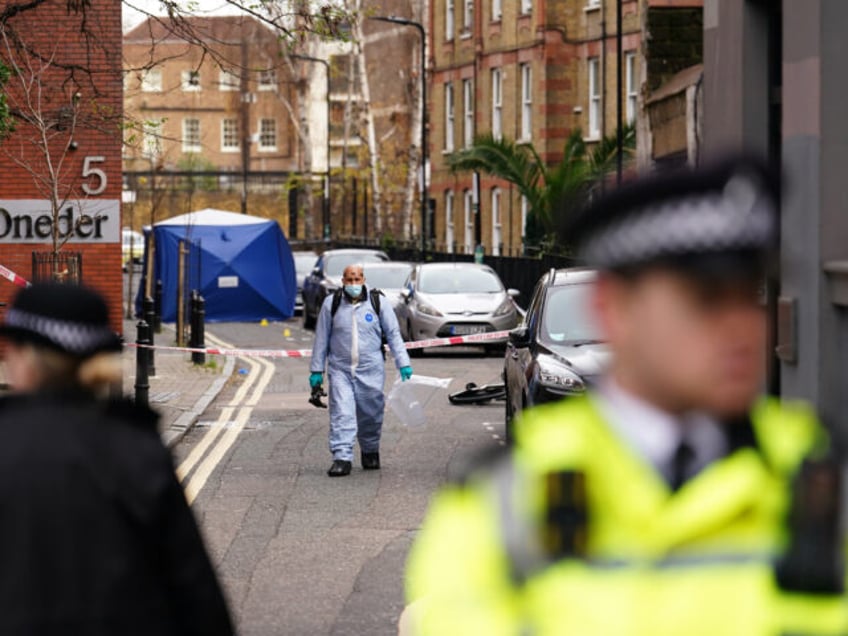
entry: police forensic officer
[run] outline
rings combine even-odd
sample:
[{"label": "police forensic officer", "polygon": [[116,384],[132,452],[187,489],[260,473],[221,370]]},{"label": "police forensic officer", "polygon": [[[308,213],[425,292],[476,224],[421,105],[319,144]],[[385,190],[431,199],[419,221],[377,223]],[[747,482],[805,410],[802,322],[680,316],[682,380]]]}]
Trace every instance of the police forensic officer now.
[{"label": "police forensic officer", "polygon": [[410,555],[407,577],[412,632],[420,635],[483,634],[646,634],[844,634],[848,628],[843,590],[842,539],[838,526],[837,473],[826,460],[827,436],[808,408],[760,396],[766,352],[766,319],[761,289],[775,247],[777,179],[758,161],[738,158],[701,170],[643,180],[620,188],[578,215],[571,229],[582,257],[600,270],[593,305],[614,357],[604,379],[584,396],[530,410],[518,421],[514,451],[471,472],[462,483],[450,485],[436,497]]},{"label": "police forensic officer", "polygon": [[336,295],[329,295],[324,301],[317,320],[311,365],[310,385],[313,389],[322,384],[325,365],[329,371],[330,389],[329,401],[330,419],[329,445],[334,460],[327,474],[332,477],[346,476],[351,472],[354,440],[358,438],[363,469],[369,470],[380,469],[379,449],[384,409],[384,395],[385,363],[383,353],[383,339],[387,342],[403,380],[411,378],[412,370],[391,303],[379,301],[379,291],[367,289],[362,265],[349,265],[343,272],[343,289]]}]

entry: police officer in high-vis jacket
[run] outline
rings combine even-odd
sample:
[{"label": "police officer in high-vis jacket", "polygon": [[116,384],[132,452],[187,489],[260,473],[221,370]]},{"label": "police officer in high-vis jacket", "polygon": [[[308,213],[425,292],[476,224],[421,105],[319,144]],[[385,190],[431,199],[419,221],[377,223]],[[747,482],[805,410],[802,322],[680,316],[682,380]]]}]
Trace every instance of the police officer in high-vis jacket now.
[{"label": "police officer in high-vis jacket", "polygon": [[822,427],[806,406],[762,396],[767,336],[763,285],[776,243],[776,178],[756,160],[736,159],[701,170],[640,181],[620,188],[578,215],[571,230],[583,259],[600,270],[592,305],[614,356],[607,374],[589,393],[528,411],[517,422],[515,448],[501,457],[487,459],[436,496],[411,552],[407,574],[408,607],[402,631],[423,635],[715,635],[848,634],[848,611],[843,591],[843,537],[840,525],[839,468]]}]

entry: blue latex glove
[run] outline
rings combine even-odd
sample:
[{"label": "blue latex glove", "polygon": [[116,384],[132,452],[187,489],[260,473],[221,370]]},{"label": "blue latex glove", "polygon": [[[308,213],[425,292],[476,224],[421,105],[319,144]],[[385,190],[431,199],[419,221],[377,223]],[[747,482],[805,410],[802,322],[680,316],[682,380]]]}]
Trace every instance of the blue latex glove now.
[{"label": "blue latex glove", "polygon": [[311,388],[315,388],[317,386],[322,384],[323,380],[323,373],[313,372],[309,378],[309,383]]},{"label": "blue latex glove", "polygon": [[413,374],[413,370],[411,366],[404,366],[400,370],[401,381],[405,381],[411,378]]}]

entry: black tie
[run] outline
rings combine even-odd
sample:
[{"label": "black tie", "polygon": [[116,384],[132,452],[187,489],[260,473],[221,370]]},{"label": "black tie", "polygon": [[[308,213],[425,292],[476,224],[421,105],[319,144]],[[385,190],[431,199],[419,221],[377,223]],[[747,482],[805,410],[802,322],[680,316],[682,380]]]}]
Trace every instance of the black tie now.
[{"label": "black tie", "polygon": [[682,438],[672,456],[671,464],[670,485],[672,490],[676,491],[683,485],[690,475],[692,464],[695,458],[693,447]]}]

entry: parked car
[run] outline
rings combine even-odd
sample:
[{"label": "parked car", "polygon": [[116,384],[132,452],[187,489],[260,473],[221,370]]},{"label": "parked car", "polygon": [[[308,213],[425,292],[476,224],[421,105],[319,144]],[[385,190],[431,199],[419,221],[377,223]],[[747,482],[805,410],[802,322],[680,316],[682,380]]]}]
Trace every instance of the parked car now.
[{"label": "parked car", "polygon": [[303,284],[303,314],[304,328],[313,329],[322,304],[325,298],[341,286],[341,279],[345,268],[351,264],[376,262],[389,260],[387,254],[379,250],[367,249],[336,249],[325,251],[316,261],[313,269],[306,277]]},{"label": "parked car", "polygon": [[598,377],[609,360],[609,352],[602,340],[599,328],[591,316],[590,305],[592,287],[596,279],[595,271],[583,268],[550,270],[538,282],[522,323],[510,332],[504,363],[506,435],[508,441],[512,439],[517,415],[525,408],[583,393]]},{"label": "parked car", "polygon": [[142,234],[129,228],[122,228],[122,265],[125,271],[131,261],[134,264],[141,264],[144,253],[144,238]]},{"label": "parked car", "polygon": [[[401,293],[403,301],[398,308],[399,323],[404,338],[411,341],[440,337],[475,334],[513,329],[519,321],[519,315],[514,300],[520,293],[515,289],[506,289],[494,270],[485,265],[464,262],[454,263],[428,263],[416,265],[413,269],[406,287]],[[499,341],[493,341],[488,348]]]},{"label": "parked car", "polygon": [[399,305],[402,301],[401,292],[404,288],[413,267],[413,263],[402,261],[365,263],[364,270],[367,287],[381,290],[397,315]]},{"label": "parked car", "polygon": [[303,287],[305,279],[313,269],[319,256],[315,251],[294,251],[292,254],[295,266],[297,285],[297,290],[295,302],[295,313],[303,312]]}]

